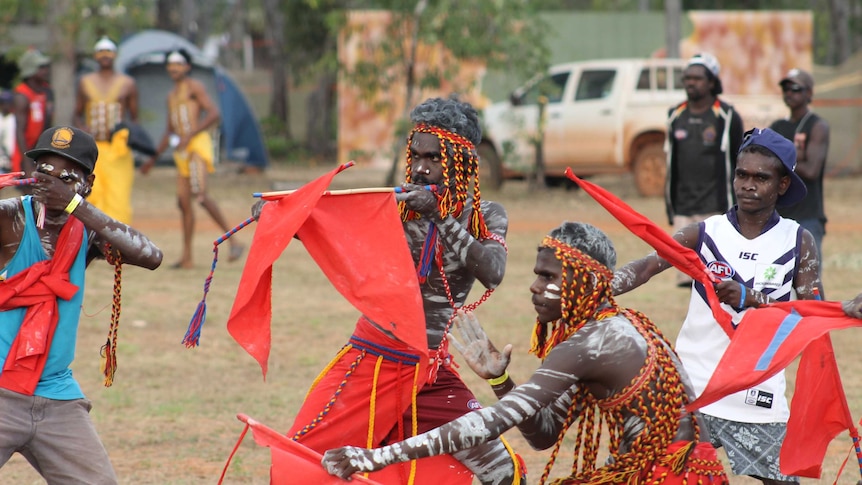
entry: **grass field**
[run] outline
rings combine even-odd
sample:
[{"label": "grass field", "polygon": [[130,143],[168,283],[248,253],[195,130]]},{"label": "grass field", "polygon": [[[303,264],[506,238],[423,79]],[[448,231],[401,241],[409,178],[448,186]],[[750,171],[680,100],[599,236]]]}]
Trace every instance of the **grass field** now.
[{"label": "grass field", "polygon": [[[174,204],[174,170],[160,167],[146,177],[138,176],[135,188],[135,225],[149,235],[166,253],[162,268],[152,272],[128,266],[123,273],[123,309],[119,340],[119,368],[112,388],[103,388],[98,370],[100,348],[106,338],[110,313],[112,270],[105,262],[90,267],[74,372],[93,404],[93,418],[123,484],[215,484],[243,426],[234,416],[243,412],[277,430],[286,430],[311,381],[348,338],[358,314],[334,291],[298,243],[288,247],[274,270],[274,307],[272,353],[265,382],[257,365],[230,337],[224,328],[244,262],[219,262],[208,300],[208,316],[199,348],[187,349],[180,344],[201,294],[212,256],[212,241],[222,234],[199,208],[194,270],[172,270],[167,267],[180,257],[179,213]],[[501,202],[507,209],[510,219],[508,272],[502,285],[477,314],[497,344],[514,343],[515,353],[510,373],[522,383],[539,363],[527,352],[534,316],[528,293],[536,247],[545,233],[564,220],[589,221],[606,231],[616,244],[620,264],[645,254],[649,249],[581,191],[556,189],[531,194],[523,182],[511,182],[498,192],[483,191],[484,198]],[[826,181],[828,224],[824,248],[824,278],[827,299],[846,299],[862,290],[862,223],[859,218],[859,178],[840,178]],[[328,167],[294,168],[276,167],[263,176],[238,175],[222,170],[211,178],[211,190],[234,225],[249,217],[254,192],[304,183]],[[688,292],[674,287],[674,275],[668,271],[636,291],[618,298],[621,305],[643,310],[674,340],[688,303]],[[854,418],[862,418],[862,361],[857,353],[862,346],[862,330],[851,329],[832,336]],[[225,483],[268,484],[269,452],[246,437],[231,465]],[[666,228],[662,200],[637,197],[630,177],[602,177],[594,179]],[[44,483],[19,454],[0,470],[0,484]],[[354,167],[336,178],[334,188],[378,186],[383,179],[382,173]],[[825,462],[823,483],[831,483],[851,444],[846,432],[832,443]],[[506,435],[527,461],[531,484],[538,480],[548,453],[531,451],[514,431]],[[465,380],[485,404],[495,402],[488,386],[462,367]],[[838,483],[854,483],[858,476],[852,459]],[[563,451],[553,476],[559,475],[571,463]],[[249,244],[254,225],[234,236]],[[732,478],[733,483],[759,483],[745,478]]]}]

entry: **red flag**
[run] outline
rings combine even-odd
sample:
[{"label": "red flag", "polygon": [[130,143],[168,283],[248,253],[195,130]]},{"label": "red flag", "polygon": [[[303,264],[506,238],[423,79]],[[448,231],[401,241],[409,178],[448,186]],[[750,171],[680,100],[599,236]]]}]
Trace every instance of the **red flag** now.
[{"label": "red flag", "polygon": [[322,455],[292,440],[259,422],[240,413],[237,418],[247,424],[252,430],[254,439],[257,444],[264,447],[269,447],[271,451],[271,484],[301,483],[327,485],[335,485],[353,483],[381,485],[377,482],[354,474],[351,482],[332,475],[326,472],[321,465]]},{"label": "red flag", "polygon": [[[627,228],[655,249],[658,255],[678,269],[702,284],[708,290],[712,288],[715,277],[706,267],[697,252],[689,248],[683,246],[649,219],[636,211],[610,192],[596,185],[579,178],[572,172],[571,168],[567,168],[566,175],[575,182]],[[716,322],[720,325],[728,336],[732,336],[734,331],[730,315],[720,307],[720,303],[714,291],[705,291],[706,296]]]},{"label": "red flag", "polygon": [[393,192],[338,195],[324,195],[310,216],[297,233],[304,246],[337,290],[366,317],[427,358],[428,351],[423,305],[418,281]]},{"label": "red flag", "polygon": [[819,478],[821,465],[828,444],[841,430],[848,429],[852,435],[856,434],[837,369],[828,332],[862,325],[862,320],[845,316],[839,302],[827,302],[815,300],[798,300],[771,304],[766,307],[747,310],[709,382],[704,391],[687,409],[693,411],[716,401],[727,395],[755,386],[784,369],[793,359],[802,354],[797,373],[796,388],[790,409],[790,419],[780,459],[782,474]]},{"label": "red flag", "polygon": [[234,338],[260,365],[265,379],[271,342],[270,324],[272,315],[271,303],[272,265],[291,241],[298,230],[308,217],[335,175],[352,164],[345,164],[306,184],[291,194],[265,204],[261,213],[227,324],[228,331]]}]

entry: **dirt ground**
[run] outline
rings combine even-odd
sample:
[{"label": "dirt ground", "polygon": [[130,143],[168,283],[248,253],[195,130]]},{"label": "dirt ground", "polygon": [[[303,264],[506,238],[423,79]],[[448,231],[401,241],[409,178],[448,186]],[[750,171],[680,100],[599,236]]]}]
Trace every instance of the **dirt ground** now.
[{"label": "dirt ground", "polygon": [[[160,166],[147,177],[138,176],[134,193],[135,225],[151,237],[166,253],[162,267],[152,272],[132,267],[123,270],[123,311],[119,339],[119,367],[113,387],[103,388],[98,372],[99,350],[108,332],[112,275],[109,265],[99,262],[90,267],[74,372],[94,406],[92,416],[123,484],[215,484],[243,428],[235,414],[244,413],[278,430],[286,430],[310,383],[348,337],[358,315],[332,288],[299,244],[290,245],[274,269],[272,349],[266,380],[254,360],[241,350],[224,329],[245,259],[232,263],[219,260],[208,299],[208,313],[199,348],[186,349],[181,343],[193,311],[200,300],[213,256],[213,243],[222,233],[198,207],[194,270],[172,270],[167,267],[180,257],[179,217],[174,198],[174,171]],[[522,383],[539,364],[527,351],[534,317],[528,297],[536,246],[546,232],[564,220],[589,221],[606,231],[615,242],[620,264],[647,253],[649,249],[582,192],[560,188],[530,193],[525,183],[516,181],[495,192],[483,190],[483,197],[503,203],[510,216],[509,261],[505,282],[477,312],[497,344],[515,343],[512,376]],[[826,181],[828,223],[824,249],[824,278],[827,299],[847,299],[862,290],[862,224],[858,216],[860,178],[839,178]],[[241,175],[223,166],[210,180],[210,188],[233,225],[249,217],[254,192],[298,186],[329,167],[276,167],[261,175]],[[674,287],[674,275],[668,271],[636,291],[619,298],[620,304],[646,312],[673,340],[687,308],[688,293]],[[862,345],[862,330],[852,329],[833,336],[848,399],[855,419],[862,417],[862,361],[857,354]],[[228,470],[225,483],[268,484],[269,452],[246,437]],[[644,199],[636,195],[630,176],[594,178],[666,228],[660,199]],[[845,432],[832,442],[825,462],[823,480],[803,480],[803,483],[831,483],[852,445]],[[19,454],[0,470],[0,483],[23,484],[44,483]],[[356,167],[337,176],[333,188],[380,186],[383,172]],[[527,462],[531,485],[540,477],[548,452],[531,451],[515,431],[505,435]],[[464,378],[484,404],[495,402],[488,386],[462,367]],[[559,476],[570,465],[569,451],[563,451],[551,476]],[[854,483],[858,476],[852,460],[838,483]],[[254,225],[234,236],[247,245],[251,243]],[[733,483],[758,483],[746,478],[732,478]]]}]

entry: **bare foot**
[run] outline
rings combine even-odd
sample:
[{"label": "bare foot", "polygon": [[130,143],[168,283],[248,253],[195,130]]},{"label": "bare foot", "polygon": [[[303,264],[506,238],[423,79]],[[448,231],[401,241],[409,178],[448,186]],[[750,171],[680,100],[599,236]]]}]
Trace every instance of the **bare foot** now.
[{"label": "bare foot", "polygon": [[190,261],[178,261],[170,266],[169,268],[172,269],[193,269],[194,267],[193,263]]}]

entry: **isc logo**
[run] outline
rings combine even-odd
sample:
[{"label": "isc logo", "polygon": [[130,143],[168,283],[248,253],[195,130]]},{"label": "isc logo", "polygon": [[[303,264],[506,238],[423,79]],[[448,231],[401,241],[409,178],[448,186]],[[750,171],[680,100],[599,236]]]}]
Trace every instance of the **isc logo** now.
[{"label": "isc logo", "polygon": [[757,260],[758,253],[744,252],[740,252],[739,254],[739,258],[743,260],[750,260],[754,261]]},{"label": "isc logo", "polygon": [[721,261],[713,261],[708,264],[709,271],[718,277],[722,279],[727,279],[732,278],[734,274],[734,270],[730,265],[725,262]]},{"label": "isc logo", "polygon": [[767,392],[755,389],[749,389],[746,396],[745,401],[746,404],[753,405],[758,407],[771,408],[773,403],[773,399],[774,397],[772,393]]}]

